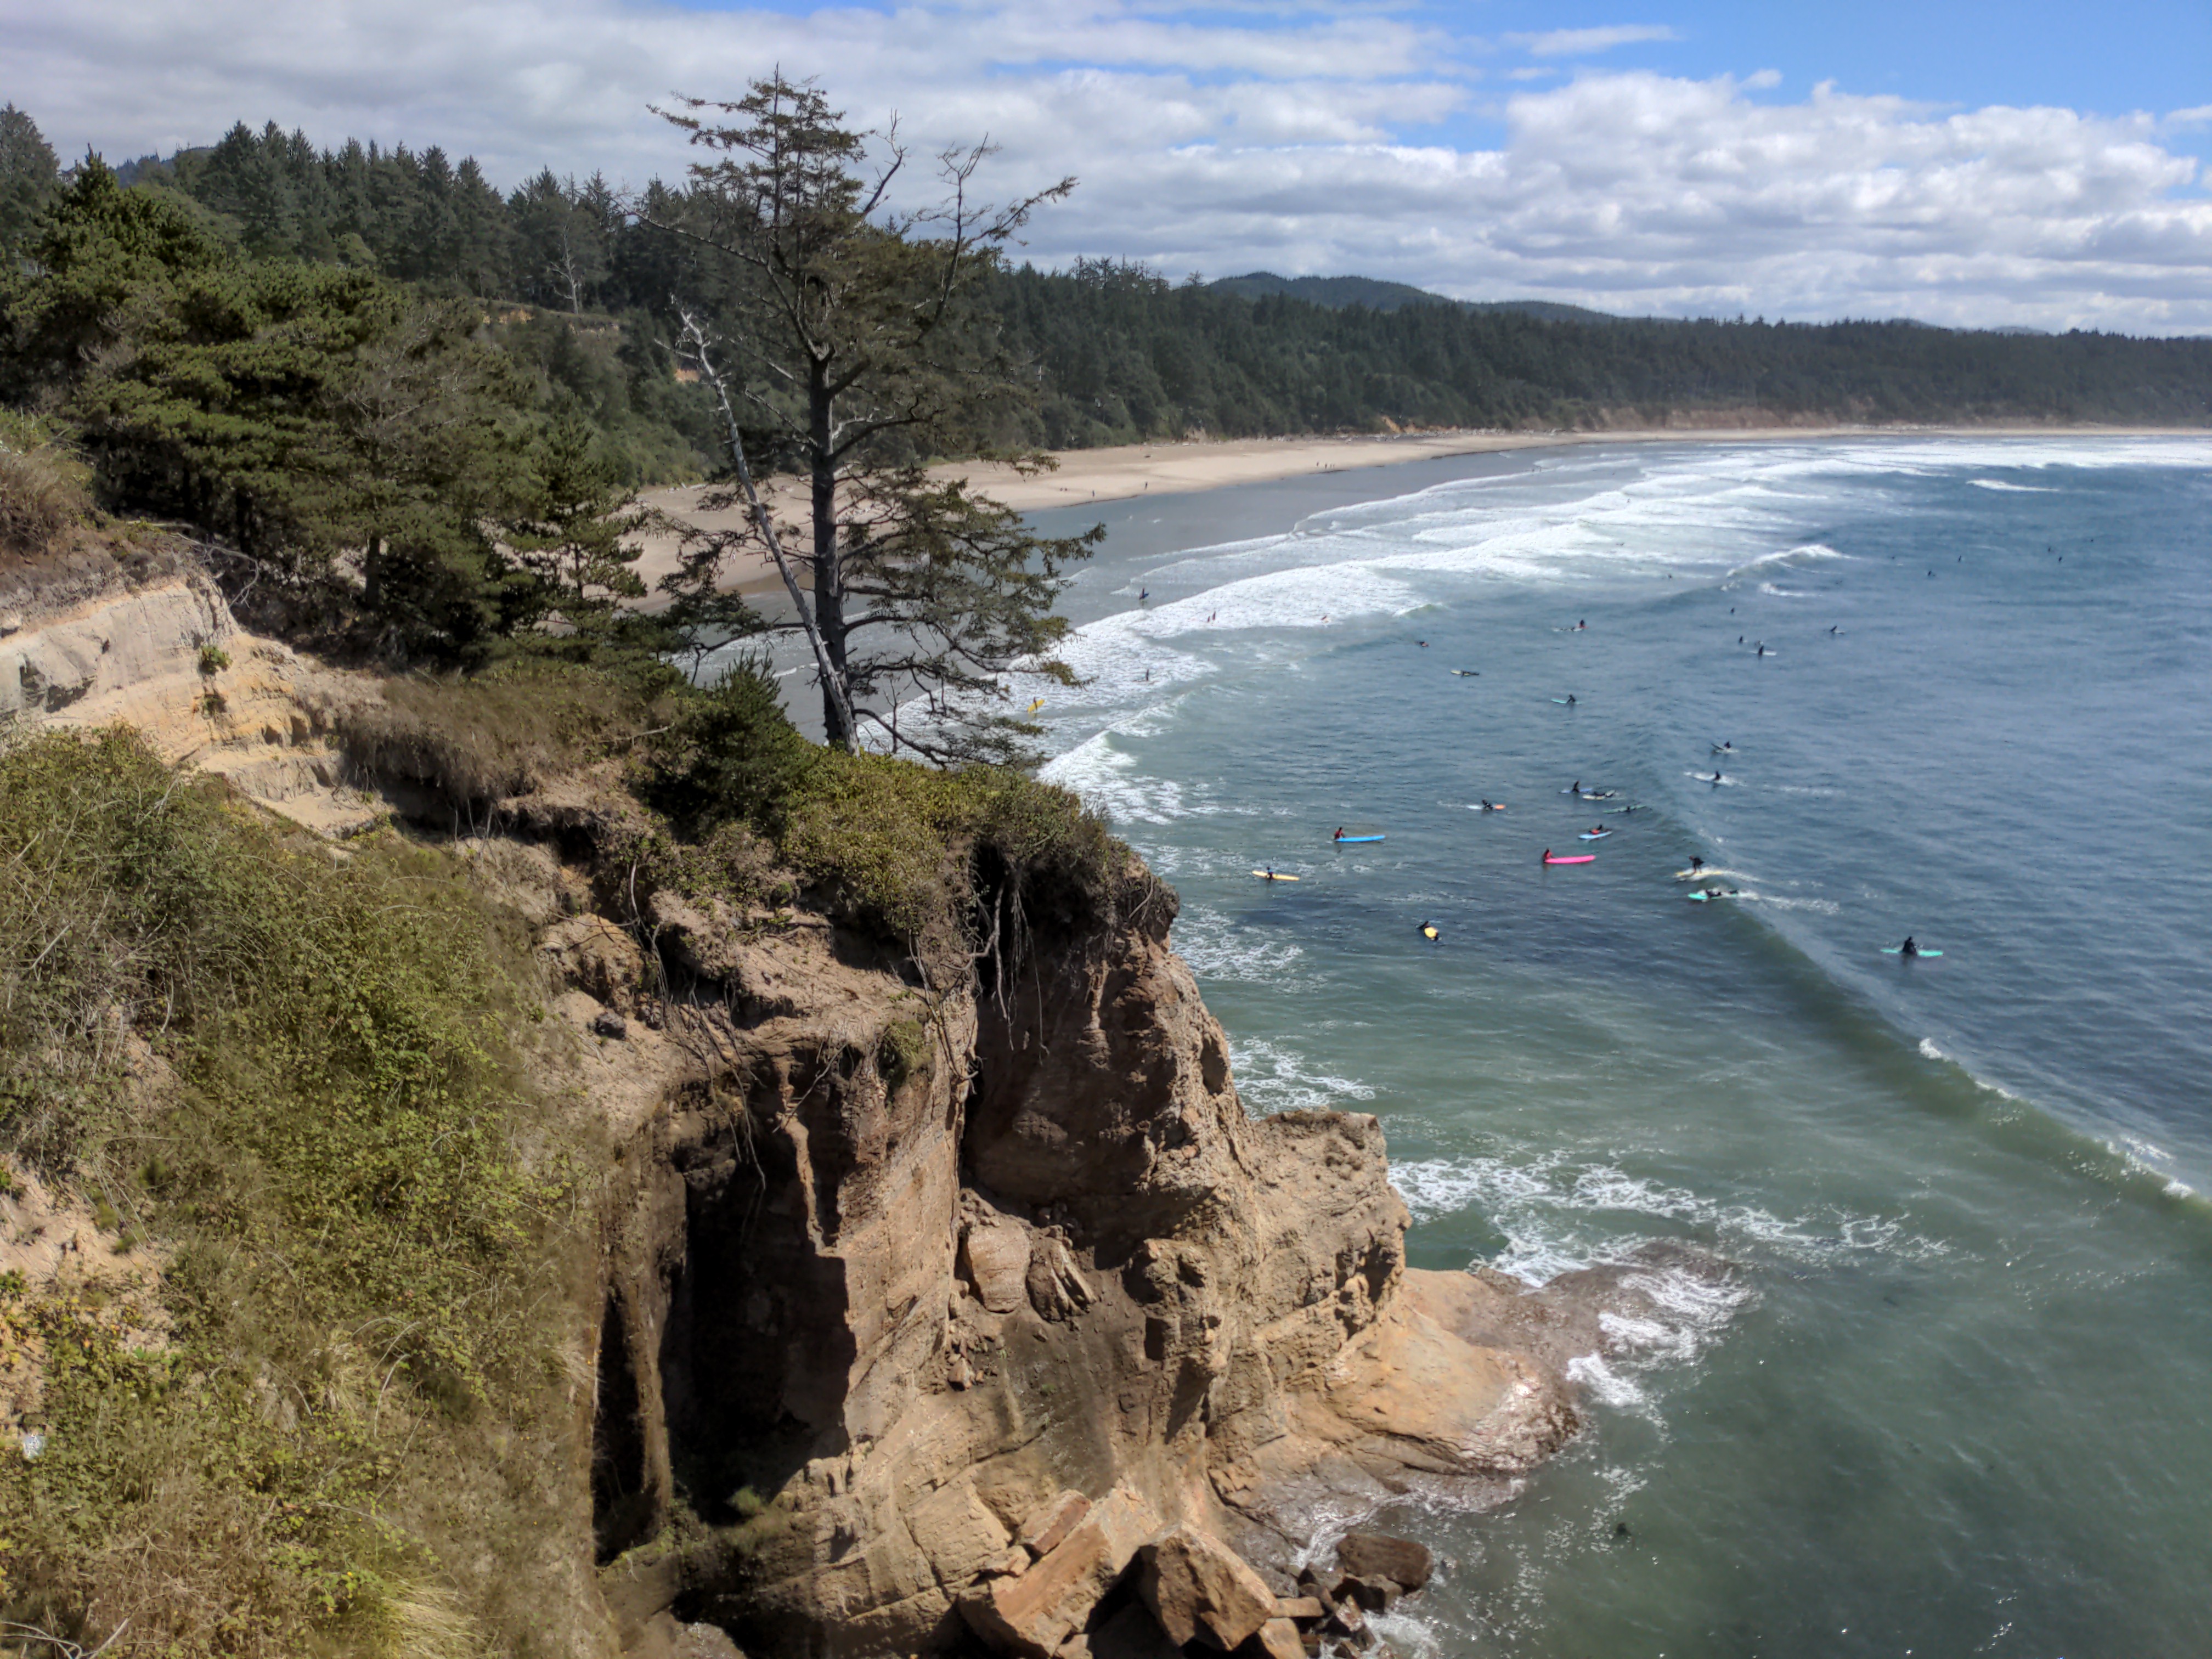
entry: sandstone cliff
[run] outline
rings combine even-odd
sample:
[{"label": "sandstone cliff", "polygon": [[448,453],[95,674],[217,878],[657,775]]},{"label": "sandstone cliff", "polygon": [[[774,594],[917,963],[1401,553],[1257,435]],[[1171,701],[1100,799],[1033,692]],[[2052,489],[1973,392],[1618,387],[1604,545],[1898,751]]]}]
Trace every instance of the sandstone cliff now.
[{"label": "sandstone cliff", "polygon": [[[717,1626],[757,1653],[909,1654],[961,1647],[1000,1583],[1029,1563],[1017,1537],[1067,1492],[1115,1501],[1153,1534],[1184,1522],[1230,1540],[1284,1594],[1309,1550],[1374,1508],[1415,1492],[1475,1505],[1496,1501],[1577,1426],[1565,1360],[1601,1344],[1591,1311],[1485,1274],[1409,1271],[1381,1131],[1372,1116],[1322,1111],[1252,1119],[1237,1095],[1224,1037],[1171,941],[1176,896],[1131,857],[1092,895],[1024,891],[1002,871],[976,872],[977,913],[1006,919],[965,969],[948,975],[803,905],[766,912],[653,887],[609,863],[638,810],[603,777],[499,800],[489,834],[450,842],[535,928],[556,1013],[574,1034],[548,1082],[587,1103],[607,1152],[598,1298],[566,1313],[591,1355],[589,1490],[606,1651],[698,1652]],[[177,758],[217,768],[261,803],[327,832],[410,811],[441,836],[457,824],[413,779],[379,775],[375,755],[345,751],[327,714],[368,686],[239,632],[205,580],[175,567],[113,573],[12,618],[0,663],[16,707],[46,720],[131,720]]]}]

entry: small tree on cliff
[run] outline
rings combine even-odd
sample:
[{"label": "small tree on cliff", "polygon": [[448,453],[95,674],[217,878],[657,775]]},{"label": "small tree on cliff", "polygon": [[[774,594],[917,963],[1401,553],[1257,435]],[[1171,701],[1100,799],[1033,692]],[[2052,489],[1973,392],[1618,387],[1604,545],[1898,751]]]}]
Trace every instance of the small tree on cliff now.
[{"label": "small tree on cliff", "polygon": [[[1010,367],[971,310],[971,290],[1039,204],[1066,196],[1073,179],[1006,205],[978,206],[969,193],[987,144],[937,156],[940,198],[928,209],[897,213],[887,203],[908,157],[894,135],[852,131],[815,87],[776,76],[757,82],[734,104],[690,100],[664,114],[713,158],[693,165],[686,197],[641,216],[692,243],[717,294],[680,296],[681,348],[719,398],[738,496],[750,514],[744,540],[765,548],[784,579],[813,656],[829,741],[850,749],[866,722],[890,744],[939,762],[1012,758],[1036,727],[1000,712],[1012,672],[1072,679],[1053,654],[1068,624],[1050,613],[1067,564],[1085,556],[1099,535],[1054,539],[1030,535],[1015,514],[959,484],[929,478],[922,459],[976,453],[994,404],[1022,396]],[[806,523],[793,549],[754,483],[755,465],[794,465],[808,480]],[[698,592],[733,544],[705,541],[680,579]],[[899,725],[903,699],[921,699],[927,714]],[[1006,458],[1026,468],[1048,463],[1026,454]]]}]

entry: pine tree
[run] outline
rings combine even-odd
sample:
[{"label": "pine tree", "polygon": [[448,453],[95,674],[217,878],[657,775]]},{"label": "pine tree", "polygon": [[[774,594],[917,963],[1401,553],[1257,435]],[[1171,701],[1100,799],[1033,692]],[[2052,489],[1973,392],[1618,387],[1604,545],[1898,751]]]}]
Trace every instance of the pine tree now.
[{"label": "pine tree", "polygon": [[[698,248],[723,290],[719,327],[686,310],[684,346],[720,400],[732,465],[758,538],[779,566],[814,657],[828,740],[851,748],[865,721],[884,740],[943,761],[1011,758],[1034,727],[996,713],[1013,672],[1069,678],[1048,652],[1065,629],[1049,613],[1066,563],[1086,556],[1096,538],[1042,539],[963,488],[934,485],[915,461],[975,450],[969,438],[989,405],[1022,394],[970,307],[978,283],[1038,205],[1066,196],[1073,180],[1002,207],[978,206],[969,192],[987,147],[948,151],[937,158],[941,200],[921,212],[896,213],[887,204],[907,157],[894,137],[852,131],[816,88],[773,76],[733,103],[689,100],[666,116],[714,158],[690,168],[691,190],[660,227]],[[753,484],[744,424],[765,459],[793,459],[809,483],[806,591]],[[937,714],[921,732],[895,715],[901,697],[927,699]],[[867,173],[871,137],[879,160]]]},{"label": "pine tree", "polygon": [[0,270],[9,265],[27,244],[36,216],[57,188],[58,171],[56,155],[30,116],[10,102],[0,108]]},{"label": "pine tree", "polygon": [[605,633],[618,600],[644,599],[648,590],[632,568],[641,555],[636,537],[655,520],[602,451],[592,425],[573,406],[556,416],[537,446],[515,508],[503,522],[501,541],[514,557],[538,577],[562,623],[574,634],[588,637]]}]

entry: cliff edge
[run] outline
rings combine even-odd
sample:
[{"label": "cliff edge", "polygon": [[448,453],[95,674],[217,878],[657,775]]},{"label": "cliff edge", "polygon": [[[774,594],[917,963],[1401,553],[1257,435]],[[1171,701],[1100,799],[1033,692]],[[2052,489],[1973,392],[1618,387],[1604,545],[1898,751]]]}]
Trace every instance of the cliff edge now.
[{"label": "cliff edge", "polygon": [[[837,849],[884,830],[792,808],[780,842],[729,828],[708,859],[641,800],[631,738],[560,765],[454,769],[453,737],[417,730],[441,690],[338,672],[238,630],[213,586],[180,562],[54,588],[9,618],[17,726],[130,723],[172,763],[215,765],[252,811],[279,814],[323,835],[397,836],[401,861],[443,860],[526,942],[550,1018],[516,1044],[581,1195],[595,1249],[537,1315],[572,1379],[544,1426],[539,1559],[547,1627],[568,1652],[896,1654],[969,1650],[1075,1655],[1139,1551],[1231,1544],[1277,1596],[1350,1524],[1410,1495],[1477,1507],[1498,1501],[1578,1427],[1567,1358],[1605,1346],[1596,1310],[1625,1284],[1601,1274],[1542,1295],[1496,1275],[1412,1271],[1377,1121],[1328,1110],[1252,1118],[1237,1094],[1225,1040],[1171,942],[1176,895],[1088,819],[1086,864],[1057,863],[1035,825],[1073,804],[1017,779],[964,819],[938,804],[931,842],[895,825],[938,908],[894,927],[863,902]],[[833,804],[933,774],[855,760]]]}]

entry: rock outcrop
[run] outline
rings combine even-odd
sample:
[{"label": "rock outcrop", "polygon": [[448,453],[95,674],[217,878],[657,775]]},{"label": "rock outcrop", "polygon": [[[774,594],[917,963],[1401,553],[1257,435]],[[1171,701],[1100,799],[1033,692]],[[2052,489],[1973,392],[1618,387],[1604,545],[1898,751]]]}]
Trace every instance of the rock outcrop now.
[{"label": "rock outcrop", "polygon": [[373,696],[373,679],[324,667],[278,642],[240,630],[221,592],[178,538],[156,536],[143,549],[112,550],[88,544],[46,562],[12,560],[0,574],[0,728],[15,722],[79,727],[133,726],[164,757],[226,777],[246,795],[325,834],[349,834],[387,816],[386,804],[354,784],[331,729],[329,713],[351,700]]},{"label": "rock outcrop", "polygon": [[[613,1559],[687,1510],[706,1526],[668,1582],[670,1602],[765,1649],[857,1654],[939,1650],[981,1630],[1005,1652],[1042,1654],[1069,1637],[1139,1549],[1185,1526],[1227,1542],[1263,1574],[1225,1644],[1255,1637],[1321,1521],[1429,1489],[1479,1502],[1494,1498],[1576,1427],[1569,1391],[1555,1366],[1480,1344],[1454,1276],[1408,1273],[1378,1125],[1367,1115],[1313,1111],[1254,1121],[1236,1093],[1223,1037],[1169,941],[1175,898],[1134,862],[1120,873],[1109,912],[1035,940],[1019,971],[943,989],[836,933],[790,933],[775,943],[781,994],[759,998],[738,941],[687,937],[678,966],[728,963],[726,978],[677,977],[658,1031],[633,1031],[619,1066],[631,1079],[660,1067],[659,1098],[616,1113],[632,1183],[610,1231],[610,1291],[599,1355],[601,1548]],[[574,1022],[622,1000],[636,965],[607,963],[575,920],[561,924]],[[900,1026],[928,1032],[927,1062],[894,1066]]]},{"label": "rock outcrop", "polygon": [[[1299,1554],[1346,1519],[1413,1495],[1493,1503],[1577,1427],[1565,1359],[1599,1345],[1589,1302],[1565,1310],[1497,1276],[1409,1271],[1380,1127],[1371,1115],[1316,1110],[1254,1120],[1237,1095],[1224,1039],[1170,939],[1176,896],[1131,858],[1104,898],[1033,916],[1024,944],[945,979],[817,914],[744,915],[716,898],[610,887],[592,860],[621,815],[596,782],[498,804],[505,835],[458,843],[537,930],[557,1022],[572,1035],[556,1085],[589,1097],[611,1151],[593,1364],[591,1492],[611,1644],[637,1654],[714,1651],[718,1628],[754,1653],[937,1653],[976,1640],[1029,1657],[1158,1654],[1171,1638],[1289,1657],[1303,1617],[1347,1638],[1360,1630],[1358,1596],[1291,1577]],[[14,622],[0,646],[5,692],[44,720],[137,722],[170,755],[224,771],[263,803],[333,834],[407,806],[340,749],[325,714],[364,685],[237,631],[205,579],[177,568],[116,579]],[[1347,1577],[1405,1589],[1403,1559]]]}]

